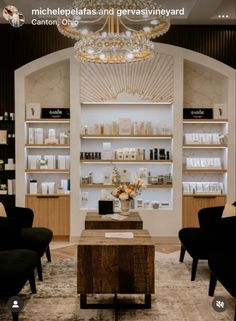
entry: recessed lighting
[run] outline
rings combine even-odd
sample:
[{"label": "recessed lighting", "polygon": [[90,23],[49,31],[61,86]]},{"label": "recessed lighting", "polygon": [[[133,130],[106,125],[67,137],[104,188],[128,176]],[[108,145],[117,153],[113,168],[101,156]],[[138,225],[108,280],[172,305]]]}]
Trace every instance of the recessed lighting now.
[{"label": "recessed lighting", "polygon": [[218,15],[218,18],[221,18],[221,15]]},{"label": "recessed lighting", "polygon": [[225,15],[222,15],[222,18],[225,18]]},{"label": "recessed lighting", "polygon": [[229,18],[229,16],[227,15],[224,17]]}]

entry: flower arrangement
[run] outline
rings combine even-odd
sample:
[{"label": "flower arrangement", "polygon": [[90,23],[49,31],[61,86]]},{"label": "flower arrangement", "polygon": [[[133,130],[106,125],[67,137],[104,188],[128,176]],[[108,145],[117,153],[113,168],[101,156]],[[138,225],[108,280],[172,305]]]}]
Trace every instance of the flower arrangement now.
[{"label": "flower arrangement", "polygon": [[141,193],[146,187],[146,185],[143,180],[139,178],[132,182],[128,183],[121,183],[120,180],[120,176],[118,171],[115,167],[113,170],[113,174],[116,178],[116,182],[120,182],[119,183],[113,191],[112,194],[115,198],[117,198],[122,201],[123,200],[130,200]]}]

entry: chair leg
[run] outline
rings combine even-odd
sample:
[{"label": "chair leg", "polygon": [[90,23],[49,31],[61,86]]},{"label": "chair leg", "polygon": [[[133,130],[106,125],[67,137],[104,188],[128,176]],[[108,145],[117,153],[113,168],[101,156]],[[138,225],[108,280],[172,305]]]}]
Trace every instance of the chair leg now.
[{"label": "chair leg", "polygon": [[39,281],[43,281],[42,266],[41,260],[39,257],[38,262],[37,269]]},{"label": "chair leg", "polygon": [[196,280],[195,279],[198,262],[198,259],[194,258],[193,257],[192,265],[191,280],[192,281]]},{"label": "chair leg", "polygon": [[211,271],[210,278],[209,286],[208,295],[210,296],[214,296],[215,286],[216,288],[217,279],[213,273]]},{"label": "chair leg", "polygon": [[12,312],[12,317],[13,321],[19,321],[18,313],[16,312]]},{"label": "chair leg", "polygon": [[181,245],[180,256],[179,261],[182,262],[183,262],[186,250],[183,246],[184,245]]},{"label": "chair leg", "polygon": [[50,247],[48,246],[46,250],[46,255],[48,262],[51,262],[51,258]]},{"label": "chair leg", "polygon": [[30,287],[33,294],[37,293],[36,292],[36,287],[35,278],[35,274],[33,270],[30,274],[29,279]]}]

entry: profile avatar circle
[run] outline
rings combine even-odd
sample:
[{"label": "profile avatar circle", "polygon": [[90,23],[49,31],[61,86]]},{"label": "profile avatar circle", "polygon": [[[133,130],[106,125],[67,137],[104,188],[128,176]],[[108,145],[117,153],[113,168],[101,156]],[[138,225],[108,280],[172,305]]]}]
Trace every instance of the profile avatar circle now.
[{"label": "profile avatar circle", "polygon": [[19,12],[17,8],[16,7],[12,5],[7,5],[3,10],[3,15],[4,19],[10,23],[13,27],[18,28],[22,26],[25,22],[25,18],[23,14]]},{"label": "profile avatar circle", "polygon": [[21,311],[24,305],[24,302],[22,298],[18,296],[14,296],[10,297],[7,303],[7,305],[10,311],[14,313],[17,313]]}]

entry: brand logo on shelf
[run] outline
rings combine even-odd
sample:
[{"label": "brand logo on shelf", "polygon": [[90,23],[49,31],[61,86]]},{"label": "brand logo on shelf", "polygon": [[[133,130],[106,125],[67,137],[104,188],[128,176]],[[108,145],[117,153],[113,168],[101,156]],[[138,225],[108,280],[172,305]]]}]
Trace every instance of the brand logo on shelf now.
[{"label": "brand logo on shelf", "polygon": [[183,118],[186,119],[213,119],[213,108],[184,108],[183,111]]},{"label": "brand logo on shelf", "polygon": [[70,109],[68,108],[42,108],[41,113],[41,118],[45,119],[46,118],[58,118],[56,119],[65,118],[70,118]]}]

